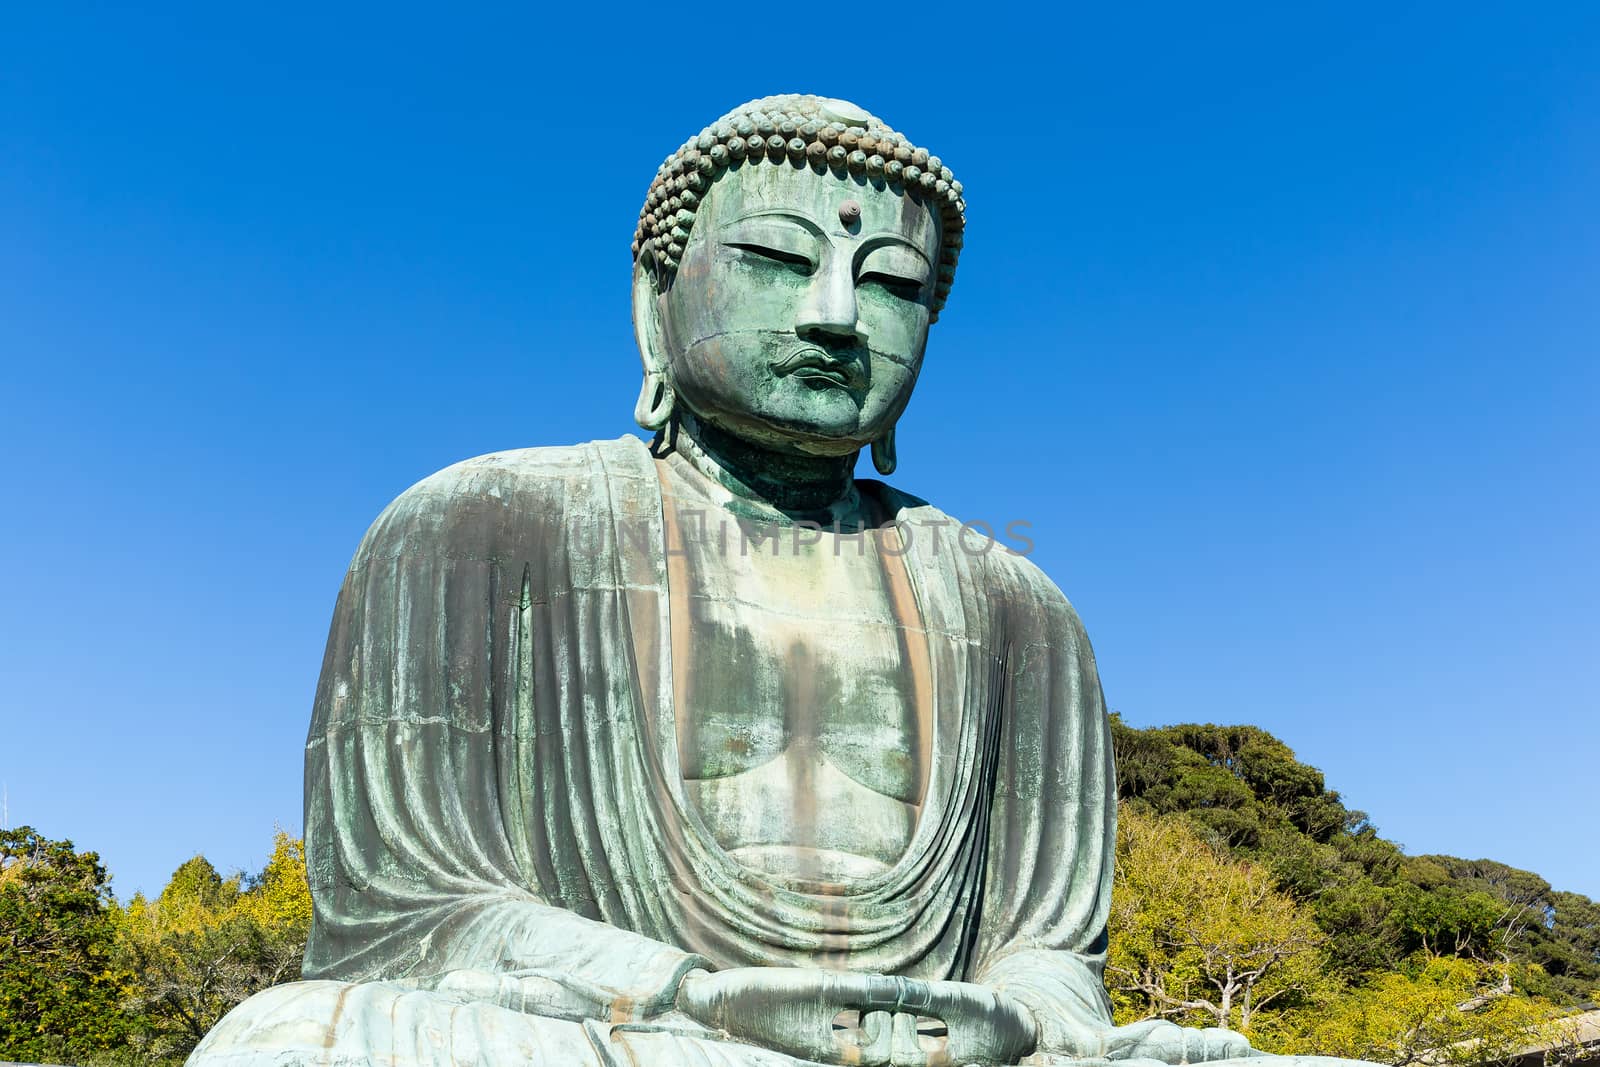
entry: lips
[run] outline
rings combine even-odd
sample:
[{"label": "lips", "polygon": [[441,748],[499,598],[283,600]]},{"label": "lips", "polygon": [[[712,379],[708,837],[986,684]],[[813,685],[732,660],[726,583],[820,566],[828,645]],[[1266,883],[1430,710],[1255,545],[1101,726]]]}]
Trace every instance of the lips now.
[{"label": "lips", "polygon": [[821,367],[801,367],[792,372],[792,377],[803,380],[818,380],[832,383],[846,388],[850,382],[842,371]]},{"label": "lips", "polygon": [[831,385],[849,389],[857,383],[859,365],[853,360],[840,360],[813,346],[804,346],[785,357],[768,364],[779,377],[792,377],[823,387]]}]

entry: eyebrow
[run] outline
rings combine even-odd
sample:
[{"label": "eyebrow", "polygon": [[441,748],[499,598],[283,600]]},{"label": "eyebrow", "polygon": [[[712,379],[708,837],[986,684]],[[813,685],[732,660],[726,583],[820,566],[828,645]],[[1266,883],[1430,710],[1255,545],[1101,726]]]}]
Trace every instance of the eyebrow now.
[{"label": "eyebrow", "polygon": [[931,267],[932,262],[927,253],[920,246],[903,235],[892,231],[882,231],[862,237],[857,259],[889,243],[909,250]]},{"label": "eyebrow", "polygon": [[[796,223],[817,236],[828,237],[827,231],[812,218],[791,210],[780,208],[759,208],[735,217],[724,224],[729,226],[760,218]],[[910,250],[931,267],[932,262],[929,256],[917,243],[897,232],[885,230],[859,237],[859,245],[856,255],[857,259],[889,242]]]},{"label": "eyebrow", "polygon": [[796,223],[818,236],[827,236],[822,227],[811,218],[793,211],[779,208],[760,208],[738,216],[724,224],[733,225],[759,218],[765,218]]}]

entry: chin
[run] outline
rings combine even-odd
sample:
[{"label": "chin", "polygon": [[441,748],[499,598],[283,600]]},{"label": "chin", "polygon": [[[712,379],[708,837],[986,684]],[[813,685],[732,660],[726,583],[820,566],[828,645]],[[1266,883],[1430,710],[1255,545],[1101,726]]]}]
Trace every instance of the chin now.
[{"label": "chin", "polygon": [[775,451],[796,453],[813,456],[845,456],[862,448],[871,439],[863,436],[860,425],[859,413],[851,403],[848,415],[830,418],[814,412],[750,412],[736,420],[716,419],[711,421],[721,430],[743,440]]}]

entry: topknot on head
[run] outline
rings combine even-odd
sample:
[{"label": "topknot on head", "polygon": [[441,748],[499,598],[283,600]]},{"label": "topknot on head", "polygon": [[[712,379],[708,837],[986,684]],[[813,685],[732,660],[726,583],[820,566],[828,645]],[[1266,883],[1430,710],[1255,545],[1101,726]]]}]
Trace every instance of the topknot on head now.
[{"label": "topknot on head", "polygon": [[732,168],[764,162],[863,178],[928,204],[942,218],[942,238],[929,321],[935,321],[948,296],[963,240],[965,208],[961,185],[938,157],[915,145],[869,113],[846,101],[803,94],[787,94],[760,98],[733,110],[686,142],[663,163],[651,185],[633,239],[633,255],[665,286],[674,274],[684,250],[701,199],[710,185]]}]

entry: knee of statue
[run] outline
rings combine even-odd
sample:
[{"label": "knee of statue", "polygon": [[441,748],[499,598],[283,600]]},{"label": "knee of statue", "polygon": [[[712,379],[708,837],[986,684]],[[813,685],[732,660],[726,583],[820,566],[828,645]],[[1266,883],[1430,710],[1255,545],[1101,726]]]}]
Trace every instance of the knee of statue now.
[{"label": "knee of statue", "polygon": [[1103,1057],[1193,1062],[1251,1055],[1238,1034],[1154,1025],[1114,1028],[1102,979],[1114,833],[1115,785],[1107,720],[1090,647],[1069,601],[1024,555],[969,537],[928,501],[852,472],[863,449],[884,476],[895,469],[894,430],[918,379],[931,324],[945,307],[965,233],[964,189],[941,159],[849,102],[795,94],[756,100],[715,121],[669,156],[650,185],[634,239],[633,315],[645,373],[635,417],[654,437],[502,452],[466,461],[424,480],[388,506],[363,539],[339,593],[306,751],[306,837],[315,913],[302,981],[267,991],[239,1006],[194,1052],[195,1063],[595,1064],[1006,1064]]}]

